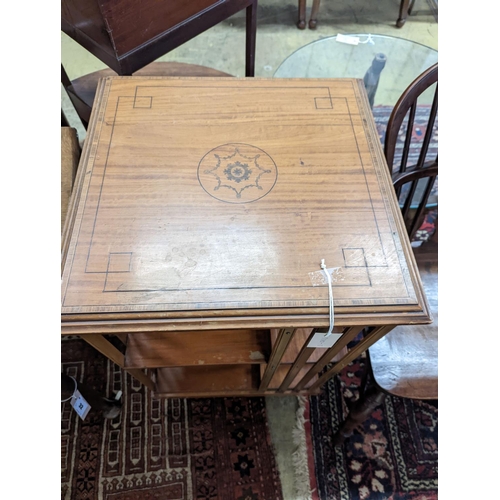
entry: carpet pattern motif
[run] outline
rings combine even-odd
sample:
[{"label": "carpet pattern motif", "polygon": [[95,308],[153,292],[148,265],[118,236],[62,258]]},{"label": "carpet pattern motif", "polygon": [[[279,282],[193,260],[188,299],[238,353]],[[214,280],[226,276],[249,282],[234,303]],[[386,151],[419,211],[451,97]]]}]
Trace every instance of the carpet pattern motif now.
[{"label": "carpet pattern motif", "polygon": [[319,395],[309,399],[310,405],[309,409],[317,489],[311,497],[315,500],[437,500],[438,431],[437,418],[437,402],[412,400],[390,396],[386,397],[384,404],[377,408],[342,447],[333,447],[332,437],[348,413],[348,406],[359,397],[359,387],[366,357],[362,356],[343,369],[339,377],[335,377],[326,384]]},{"label": "carpet pattern motif", "polygon": [[201,500],[210,499],[233,500],[282,500],[281,485],[270,441],[266,417],[264,398],[164,399],[155,398],[150,391],[82,340],[68,339],[62,341],[62,371],[110,397],[121,389],[123,406],[121,414],[113,420],[104,419],[99,413],[90,412],[83,422],[67,402],[62,404],[61,433],[62,499],[145,500]]},{"label": "carpet pattern motif", "polygon": [[[412,165],[416,164],[420,153],[420,149],[427,130],[427,123],[429,116],[431,107],[427,105],[421,105],[417,107],[413,125],[411,145],[408,160],[408,165]],[[384,144],[388,121],[393,108],[390,106],[374,106],[372,112],[381,143]],[[436,117],[432,132],[431,138],[426,159],[429,160],[434,159],[438,153],[438,117]],[[399,132],[396,147],[394,163],[397,165],[402,156],[402,151],[404,146],[407,128],[407,117],[403,122]]]}]

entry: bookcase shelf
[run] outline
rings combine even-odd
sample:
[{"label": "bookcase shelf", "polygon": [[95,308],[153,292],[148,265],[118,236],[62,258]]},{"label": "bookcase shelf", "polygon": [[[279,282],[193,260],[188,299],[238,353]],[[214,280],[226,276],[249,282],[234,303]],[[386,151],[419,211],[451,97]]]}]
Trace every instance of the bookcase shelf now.
[{"label": "bookcase shelf", "polygon": [[256,393],[260,381],[258,365],[215,365],[213,366],[198,366],[162,368],[157,370],[156,388],[155,393],[160,396],[191,397],[210,397],[239,395]]},{"label": "bookcase shelf", "polygon": [[126,368],[153,368],[213,365],[260,364],[266,362],[271,351],[270,335],[269,330],[220,330],[213,331],[163,332],[134,334],[128,336],[125,364]]}]

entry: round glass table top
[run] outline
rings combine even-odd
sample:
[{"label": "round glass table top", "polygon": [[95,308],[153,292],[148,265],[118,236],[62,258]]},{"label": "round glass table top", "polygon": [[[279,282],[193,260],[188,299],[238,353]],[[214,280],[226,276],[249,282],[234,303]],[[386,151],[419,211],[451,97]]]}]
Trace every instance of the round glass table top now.
[{"label": "round glass table top", "polygon": [[[279,66],[274,75],[275,78],[358,78],[363,79],[377,54],[383,54],[385,58],[385,65],[380,73],[379,81],[374,98],[373,106],[393,106],[410,83],[425,70],[438,62],[438,51],[418,43],[400,38],[383,35],[357,34],[327,37],[313,42],[300,48],[293,53]],[[418,104],[431,104],[433,93],[429,92],[428,97],[424,94]],[[340,41],[346,38],[352,42],[359,42],[355,45]]]}]

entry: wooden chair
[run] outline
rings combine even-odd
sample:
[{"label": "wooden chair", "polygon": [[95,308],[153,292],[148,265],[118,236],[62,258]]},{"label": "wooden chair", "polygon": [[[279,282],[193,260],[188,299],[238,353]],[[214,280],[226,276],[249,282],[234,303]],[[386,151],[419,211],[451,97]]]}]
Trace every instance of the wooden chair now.
[{"label": "wooden chair", "polygon": [[[400,204],[408,233],[411,240],[420,226],[429,208],[428,202],[437,176],[438,168],[438,157],[429,159],[429,147],[433,135],[438,109],[438,64],[436,63],[414,80],[404,92],[394,107],[388,122],[384,146],[384,152],[389,169]],[[417,161],[414,165],[409,163],[410,152],[414,136],[413,132],[419,96],[435,85],[434,95],[425,127],[425,131]],[[396,147],[402,127],[406,127],[404,144],[400,154],[396,154]]]},{"label": "wooden chair", "polygon": [[[93,103],[99,79],[108,76],[117,75],[112,69],[106,69],[94,72],[71,81],[68,77],[63,67],[61,66],[62,73],[61,78],[64,87],[85,129],[88,125]],[[210,68],[185,63],[169,62],[155,62],[134,73],[137,76],[178,76],[231,77],[232,75]]]},{"label": "wooden chair", "polygon": [[[401,0],[400,5],[399,16],[396,22],[396,27],[401,28],[405,23],[408,15],[410,15],[415,2],[415,0]],[[296,26],[300,29],[305,29],[306,25],[306,4],[307,0],[298,0],[299,10],[299,18]],[[309,23],[309,28],[314,30],[317,26],[317,17],[319,9],[320,0],[313,0],[312,8]]]},{"label": "wooden chair", "polygon": [[[257,15],[257,0],[195,0],[188,2],[181,0],[173,0],[166,2],[155,0],[144,0],[140,3],[133,0],[108,0],[104,2],[96,2],[92,0],[62,0],[61,15],[62,31],[107,65],[112,71],[98,72],[71,82],[63,67],[61,80],[83,124],[87,126],[98,78],[107,74],[157,76],[200,76],[192,66],[190,74],[186,74],[184,65],[172,65],[172,63],[151,63],[172,50],[241,10],[246,9],[246,61],[245,72],[246,76],[254,76]],[[226,74],[214,70],[212,76],[220,76]]]},{"label": "wooden chair", "polygon": [[[360,391],[360,397],[350,409],[348,417],[341,425],[334,438],[335,445],[340,446],[353,432],[383,401],[387,394],[414,399],[438,400],[438,248],[437,227],[430,240],[413,249],[433,320],[433,324],[421,326],[399,326],[368,349],[367,363],[366,384]],[[385,141],[385,153],[389,167],[393,172],[393,184],[398,197],[403,196],[400,205],[410,239],[420,224],[434,182],[438,174],[438,165],[437,158],[430,161],[425,160],[428,149],[433,126],[437,113],[437,89],[438,69],[436,64],[417,78],[402,95],[395,107],[390,118]],[[417,165],[407,167],[408,153],[412,134],[407,132],[402,156],[395,169],[394,154],[397,136],[407,114],[409,114],[407,126],[411,132],[418,97],[433,84],[437,85],[429,116],[429,122]],[[409,188],[403,192],[404,186]]]}]

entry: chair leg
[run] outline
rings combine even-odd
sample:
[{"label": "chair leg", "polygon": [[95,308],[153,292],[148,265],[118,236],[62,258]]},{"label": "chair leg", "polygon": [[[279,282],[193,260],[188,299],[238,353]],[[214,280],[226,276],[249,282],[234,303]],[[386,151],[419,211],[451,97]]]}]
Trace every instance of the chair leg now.
[{"label": "chair leg", "polygon": [[255,73],[255,58],[256,40],[257,18],[257,8],[258,2],[255,0],[252,4],[247,7],[246,12],[246,68],[245,75],[248,77],[253,77]]},{"label": "chair leg", "polygon": [[306,25],[306,19],[305,21],[306,15],[306,0],[298,0],[298,13],[299,15],[298,19],[297,26],[300,30],[305,29]]},{"label": "chair leg", "polygon": [[401,0],[400,6],[399,17],[396,22],[396,27],[400,28],[405,24],[407,17],[409,13],[409,8],[410,0]]},{"label": "chair leg", "polygon": [[415,0],[411,0],[410,3],[408,10],[408,15],[411,15],[412,13],[413,8],[415,4]]},{"label": "chair leg", "polygon": [[310,19],[309,22],[309,28],[312,29],[316,29],[317,23],[317,17],[320,4],[320,0],[313,0],[313,2]]}]

